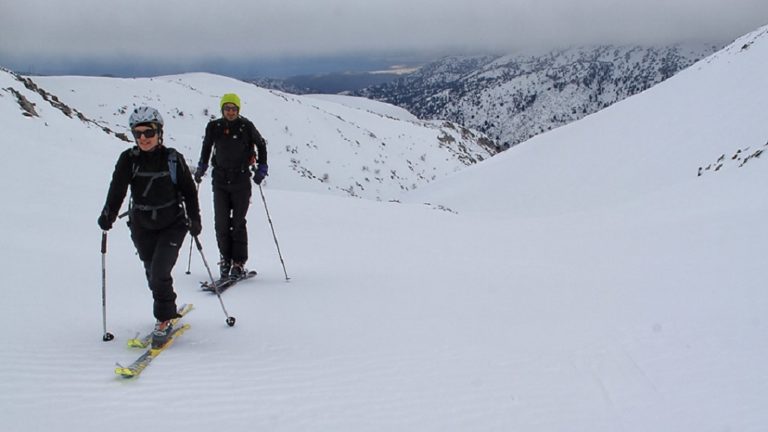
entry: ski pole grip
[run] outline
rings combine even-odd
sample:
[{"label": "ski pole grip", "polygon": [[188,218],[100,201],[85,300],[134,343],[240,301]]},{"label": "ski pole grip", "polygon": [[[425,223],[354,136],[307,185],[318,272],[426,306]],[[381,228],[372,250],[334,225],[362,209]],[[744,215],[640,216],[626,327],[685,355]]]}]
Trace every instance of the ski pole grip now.
[{"label": "ski pole grip", "polygon": [[197,249],[200,251],[202,251],[202,247],[201,243],[198,238],[198,236],[193,236],[193,238],[196,244]]},{"label": "ski pole grip", "polygon": [[101,248],[101,252],[102,254],[106,254],[107,248],[107,231],[103,231],[102,233]]}]

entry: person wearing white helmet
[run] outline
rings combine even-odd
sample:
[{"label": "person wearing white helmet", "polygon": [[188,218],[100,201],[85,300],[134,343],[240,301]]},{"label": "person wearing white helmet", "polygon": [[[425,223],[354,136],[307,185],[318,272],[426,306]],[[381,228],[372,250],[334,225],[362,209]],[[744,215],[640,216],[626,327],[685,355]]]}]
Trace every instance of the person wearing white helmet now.
[{"label": "person wearing white helmet", "polygon": [[104,232],[112,228],[129,188],[131,193],[128,215],[128,225],[134,245],[144,266],[148,284],[153,296],[153,314],[156,320],[152,344],[153,348],[160,348],[167,342],[172,331],[171,320],[178,316],[171,272],[176,262],[180,248],[187,232],[194,236],[200,235],[202,227],[196,186],[189,168],[183,156],[174,149],[163,146],[163,118],[155,108],[143,106],[133,111],[129,119],[129,127],[137,145],[122,152],[117,160],[103,209],[98,219],[98,224]]},{"label": "person wearing white helmet", "polygon": [[[222,279],[238,279],[246,276],[245,264],[248,259],[248,239],[246,225],[246,218],[251,196],[251,179],[259,186],[268,174],[266,142],[252,122],[240,114],[241,104],[240,98],[235,93],[229,93],[222,96],[220,103],[222,117],[211,121],[207,124],[199,161],[195,174],[195,181],[201,182],[211,159],[215,226],[216,236],[220,254],[220,275]],[[253,169],[253,174],[249,173],[249,168]]]}]

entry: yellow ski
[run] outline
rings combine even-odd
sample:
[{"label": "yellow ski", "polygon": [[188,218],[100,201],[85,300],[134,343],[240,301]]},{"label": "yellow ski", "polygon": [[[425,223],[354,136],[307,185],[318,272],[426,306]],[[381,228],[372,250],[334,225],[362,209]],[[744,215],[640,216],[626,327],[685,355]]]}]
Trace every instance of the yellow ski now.
[{"label": "yellow ski", "polygon": [[118,363],[115,369],[116,374],[125,378],[132,378],[137,376],[161,353],[173,344],[176,338],[182,334],[191,327],[188,323],[173,330],[167,343],[161,347],[156,349],[149,348],[131,364],[127,366],[123,366]]}]

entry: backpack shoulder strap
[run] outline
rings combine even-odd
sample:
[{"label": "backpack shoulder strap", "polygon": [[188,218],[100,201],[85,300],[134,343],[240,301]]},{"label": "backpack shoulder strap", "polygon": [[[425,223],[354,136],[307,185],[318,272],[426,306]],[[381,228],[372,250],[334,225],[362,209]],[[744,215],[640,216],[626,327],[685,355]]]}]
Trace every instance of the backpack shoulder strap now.
[{"label": "backpack shoulder strap", "polygon": [[135,178],[137,173],[139,169],[138,165],[136,161],[139,155],[140,150],[139,150],[138,146],[135,146],[130,149],[130,153],[132,165],[131,174],[131,179]]},{"label": "backpack shoulder strap", "polygon": [[256,148],[255,144],[257,137],[254,136],[255,126],[250,120],[244,117],[240,117],[243,119],[243,126],[245,133],[248,138],[248,144],[250,152],[250,155],[253,160],[251,163],[254,161],[257,154],[256,152]]},{"label": "backpack shoulder strap", "polygon": [[177,174],[178,158],[178,154],[176,150],[172,148],[168,148],[168,159],[169,173],[173,184],[177,186]]}]

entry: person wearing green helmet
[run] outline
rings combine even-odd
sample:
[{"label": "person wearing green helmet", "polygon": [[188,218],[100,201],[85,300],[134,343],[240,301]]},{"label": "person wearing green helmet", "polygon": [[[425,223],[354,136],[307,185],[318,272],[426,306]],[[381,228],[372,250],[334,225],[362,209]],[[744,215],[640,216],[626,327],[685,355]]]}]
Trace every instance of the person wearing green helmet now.
[{"label": "person wearing green helmet", "polygon": [[[246,218],[251,196],[251,179],[259,186],[268,173],[266,142],[252,122],[240,114],[241,102],[237,94],[227,93],[220,98],[221,117],[209,122],[206,127],[199,160],[195,175],[195,182],[200,183],[208,168],[209,159],[212,167],[212,182],[214,205],[214,222],[217,241],[220,254],[220,278],[240,279],[247,273],[244,266],[248,258],[248,241],[246,225]],[[252,175],[248,169],[254,170]]]}]

